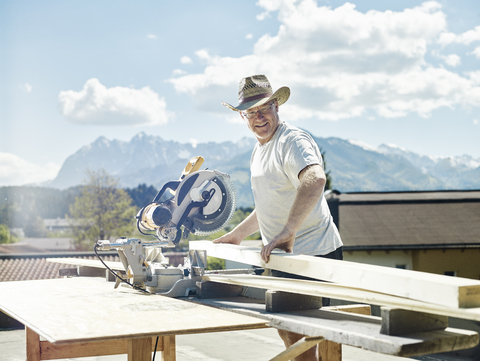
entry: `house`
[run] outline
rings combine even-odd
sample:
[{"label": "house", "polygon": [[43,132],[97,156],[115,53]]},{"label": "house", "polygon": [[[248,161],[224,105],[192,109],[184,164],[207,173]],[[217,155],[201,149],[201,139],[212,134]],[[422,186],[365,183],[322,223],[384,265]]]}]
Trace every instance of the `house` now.
[{"label": "house", "polygon": [[[69,222],[67,219],[63,218],[56,218],[52,219],[44,219],[43,222],[45,226],[46,229],[50,232],[65,233],[69,232],[71,227]],[[70,220],[70,222],[74,222],[77,223],[76,220]]]},{"label": "house", "polygon": [[326,196],[332,215],[341,235],[344,246],[344,259],[351,261],[475,279],[480,279],[480,189],[470,191],[427,191],[342,193],[337,191],[330,191]]}]

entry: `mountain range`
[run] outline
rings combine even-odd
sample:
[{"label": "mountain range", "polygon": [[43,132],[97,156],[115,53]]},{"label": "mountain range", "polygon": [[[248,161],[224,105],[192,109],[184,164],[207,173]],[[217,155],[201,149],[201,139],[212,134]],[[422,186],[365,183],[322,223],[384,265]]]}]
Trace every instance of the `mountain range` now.
[{"label": "mountain range", "polygon": [[[206,158],[202,168],[217,169],[230,175],[236,187],[239,206],[250,206],[254,204],[250,189],[250,179],[249,164],[251,152],[256,142],[254,138],[243,138],[236,142],[215,142],[192,144],[165,140],[157,136],[148,135],[142,132],[138,134],[129,141],[112,140],[102,137],[85,146],[66,159],[56,178],[45,186],[62,189],[81,184],[86,177],[86,169],[97,170],[103,168],[111,175],[118,178],[121,186],[133,188],[140,184],[154,185],[158,190],[168,181],[177,180],[188,161],[193,157],[200,155]],[[382,145],[377,148],[370,147],[356,141],[332,137],[322,138],[313,136],[324,155],[327,170],[332,178],[332,188],[342,192],[367,192],[390,191],[469,189],[480,189],[480,160],[467,155],[447,158],[420,155],[401,148],[389,145]]]}]

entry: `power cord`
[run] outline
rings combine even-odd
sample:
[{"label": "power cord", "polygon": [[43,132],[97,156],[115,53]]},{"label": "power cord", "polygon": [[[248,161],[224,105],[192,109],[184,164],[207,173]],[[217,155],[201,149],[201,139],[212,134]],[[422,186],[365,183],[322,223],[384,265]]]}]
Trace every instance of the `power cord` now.
[{"label": "power cord", "polygon": [[127,284],[133,288],[141,291],[145,293],[146,293],[150,294],[151,293],[131,283],[127,280],[123,278],[110,268],[103,260],[99,255],[97,250],[98,244],[95,244],[94,247],[94,251],[96,255],[101,262],[110,272],[110,273],[123,282]]}]

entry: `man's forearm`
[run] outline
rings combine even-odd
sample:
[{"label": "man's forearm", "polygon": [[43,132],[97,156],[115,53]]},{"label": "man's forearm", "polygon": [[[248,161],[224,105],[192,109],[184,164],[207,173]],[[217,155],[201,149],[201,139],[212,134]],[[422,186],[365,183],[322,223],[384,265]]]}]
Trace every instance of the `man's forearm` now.
[{"label": "man's forearm", "polygon": [[255,209],[254,211],[253,209],[252,213],[239,224],[236,226],[232,232],[233,233],[238,237],[242,239],[242,240],[252,234],[258,231],[259,227]]},{"label": "man's forearm", "polygon": [[326,180],[325,175],[321,166],[317,165],[306,168],[301,176],[301,182],[299,187],[298,187],[296,196],[288,217],[285,229],[292,233],[294,235],[315,207],[321,197]]}]

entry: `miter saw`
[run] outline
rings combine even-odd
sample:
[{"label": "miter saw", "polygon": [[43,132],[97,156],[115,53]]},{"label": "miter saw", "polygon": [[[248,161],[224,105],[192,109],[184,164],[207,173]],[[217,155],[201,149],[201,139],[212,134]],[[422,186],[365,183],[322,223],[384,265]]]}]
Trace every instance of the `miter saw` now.
[{"label": "miter saw", "polygon": [[196,157],[191,159],[183,171],[179,180],[167,182],[151,202],[141,208],[136,216],[137,222],[137,227],[141,234],[155,237],[154,241],[121,238],[113,242],[106,240],[101,240],[96,243],[94,251],[116,249],[124,266],[128,281],[117,275],[117,279],[124,281],[134,287],[153,293],[161,294],[172,297],[187,296],[194,290],[196,281],[201,279],[207,265],[206,251],[190,251],[188,258],[183,266],[171,268],[160,250],[164,247],[173,247],[179,244],[182,234],[187,237],[190,232],[199,235],[207,235],[215,233],[222,229],[231,219],[236,209],[236,195],[234,187],[229,175],[215,170],[199,170],[204,161],[203,157]]}]

